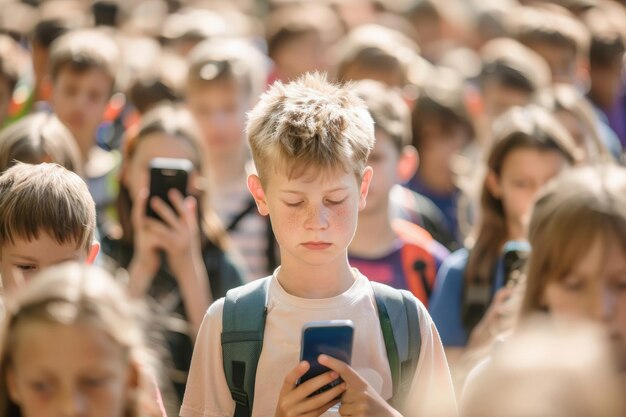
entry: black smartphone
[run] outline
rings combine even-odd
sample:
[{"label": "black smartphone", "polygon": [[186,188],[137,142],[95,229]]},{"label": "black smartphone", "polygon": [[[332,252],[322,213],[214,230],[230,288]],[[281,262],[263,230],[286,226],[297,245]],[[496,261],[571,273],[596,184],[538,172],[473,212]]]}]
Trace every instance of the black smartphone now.
[{"label": "black smartphone", "polygon": [[[354,327],[352,321],[348,320],[332,320],[330,321],[323,321],[306,323],[303,327],[302,332],[301,355],[300,359],[309,363],[310,367],[306,374],[302,376],[298,382],[298,385],[306,381],[329,371],[329,369],[318,362],[319,355],[324,354],[340,360],[350,365],[351,364],[352,350],[354,334]],[[316,391],[309,396],[311,396],[319,394],[328,390],[344,381],[339,378]]]},{"label": "black smartphone", "polygon": [[162,220],[158,214],[151,207],[150,202],[153,197],[158,197],[168,204],[175,211],[174,207],[168,196],[169,190],[174,189],[178,190],[183,196],[187,195],[188,182],[190,174],[193,169],[193,165],[191,161],[187,159],[169,158],[154,158],[150,163],[150,187],[149,198],[146,207],[146,215],[155,219]]},{"label": "black smartphone", "polygon": [[502,252],[504,275],[504,286],[515,286],[519,280],[529,256],[531,248],[528,242],[520,241],[509,241],[504,244]]}]

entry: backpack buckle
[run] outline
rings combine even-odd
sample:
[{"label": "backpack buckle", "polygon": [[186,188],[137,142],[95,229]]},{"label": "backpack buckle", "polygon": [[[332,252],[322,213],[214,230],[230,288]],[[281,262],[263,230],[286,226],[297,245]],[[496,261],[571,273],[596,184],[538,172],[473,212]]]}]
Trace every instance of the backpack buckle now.
[{"label": "backpack buckle", "polygon": [[232,391],[231,394],[233,400],[239,405],[244,407],[248,407],[249,403],[248,399],[248,395],[245,392],[241,391]]}]

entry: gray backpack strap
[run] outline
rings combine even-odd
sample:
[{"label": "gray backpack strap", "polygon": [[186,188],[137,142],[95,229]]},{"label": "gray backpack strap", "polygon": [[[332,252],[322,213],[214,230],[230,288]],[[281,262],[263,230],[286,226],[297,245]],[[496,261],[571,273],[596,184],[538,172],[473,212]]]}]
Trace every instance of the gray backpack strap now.
[{"label": "gray backpack strap", "polygon": [[271,278],[264,278],[228,291],[224,301],[221,339],[224,371],[231,395],[236,404],[234,417],[251,417],[254,394],[256,371],[263,344],[263,337],[267,312],[266,306],[269,283]]},{"label": "gray backpack strap", "polygon": [[379,283],[371,282],[378,310],[380,324],[383,335],[392,377],[393,394],[389,402],[396,409],[403,407],[411,386],[419,358],[421,347],[421,338],[419,322],[419,315],[413,295],[407,291],[394,289]]}]

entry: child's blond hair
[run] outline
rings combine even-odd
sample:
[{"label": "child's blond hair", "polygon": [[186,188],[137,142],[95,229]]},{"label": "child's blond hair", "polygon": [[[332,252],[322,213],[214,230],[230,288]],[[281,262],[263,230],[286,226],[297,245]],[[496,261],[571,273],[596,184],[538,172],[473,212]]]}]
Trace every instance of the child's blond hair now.
[{"label": "child's blond hair", "polygon": [[18,163],[0,175],[0,245],[14,243],[16,239],[25,239],[29,241],[37,238],[44,231],[60,244],[76,243],[76,247],[89,250],[94,240],[96,220],[95,204],[84,181],[76,174],[56,164],[47,163],[36,165]]},{"label": "child's blond hair", "polygon": [[366,104],[375,124],[375,128],[389,136],[395,148],[401,153],[405,146],[411,145],[412,141],[411,118],[410,110],[399,91],[389,87],[378,81],[365,79],[354,82],[354,89],[358,96],[362,98]]},{"label": "child's blond hair", "polygon": [[512,20],[513,32],[518,41],[527,46],[537,42],[551,44],[569,48],[573,55],[578,55],[584,56],[588,54],[590,39],[589,33],[583,24],[565,10],[555,5],[551,4],[544,7],[540,6],[535,7],[525,6],[512,9],[510,16]]},{"label": "child's blond hair", "polygon": [[190,92],[202,87],[220,82],[234,82],[246,96],[251,96],[255,98],[262,94],[266,86],[267,72],[267,62],[262,52],[245,39],[230,39],[208,40],[200,43],[190,51],[188,58],[189,66],[187,80],[187,88]]},{"label": "child's blond hair", "polygon": [[120,68],[120,50],[115,40],[105,32],[97,29],[81,29],[71,31],[63,35],[53,42],[51,46],[50,57],[50,74],[54,82],[62,69],[68,66],[74,70],[80,72],[86,71],[92,69],[100,69],[112,80],[111,89],[114,87],[117,74]]},{"label": "child's blond hair", "polygon": [[347,172],[354,172],[358,179],[363,175],[368,157],[375,141],[373,121],[364,103],[351,89],[350,85],[340,86],[330,83],[323,73],[306,74],[297,80],[288,84],[277,82],[261,98],[259,102],[249,114],[247,126],[247,134],[257,171],[262,182],[267,183],[272,167],[275,172],[286,172],[290,179],[302,175],[310,166],[326,170],[340,168]]}]

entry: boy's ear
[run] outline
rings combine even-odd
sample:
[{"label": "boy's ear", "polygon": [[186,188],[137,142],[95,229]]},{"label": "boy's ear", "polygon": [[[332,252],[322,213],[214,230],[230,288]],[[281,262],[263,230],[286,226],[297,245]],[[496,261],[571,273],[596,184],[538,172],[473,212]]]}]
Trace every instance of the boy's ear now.
[{"label": "boy's ear", "polygon": [[254,174],[249,174],[247,182],[248,188],[254,199],[256,203],[258,211],[261,215],[265,216],[269,215],[269,211],[266,200],[265,192],[262,185],[260,178]]},{"label": "boy's ear", "polygon": [[139,404],[143,399],[139,397],[141,395],[140,391],[141,379],[141,373],[139,365],[135,361],[131,361],[128,368],[127,373],[126,391],[127,395],[127,404]]},{"label": "boy's ear", "polygon": [[359,210],[363,210],[366,205],[366,199],[368,194],[369,188],[373,175],[373,170],[371,166],[367,166],[364,171],[360,186],[359,207],[358,205]]},{"label": "boy's ear", "polygon": [[130,361],[129,365],[127,377],[127,382],[128,388],[132,389],[136,389],[140,387],[141,381],[141,372],[139,364],[135,361]]},{"label": "boy's ear", "polygon": [[397,173],[400,183],[405,183],[409,181],[415,174],[419,166],[419,154],[417,150],[414,146],[409,145],[404,147],[401,152],[397,167]]},{"label": "boy's ear", "polygon": [[491,170],[489,170],[486,175],[486,180],[485,178],[487,188],[490,193],[497,199],[501,199],[502,194],[502,190],[497,175]]},{"label": "boy's ear", "polygon": [[99,242],[95,241],[94,241],[91,246],[87,257],[86,262],[89,265],[93,264],[100,250],[100,246]]}]

